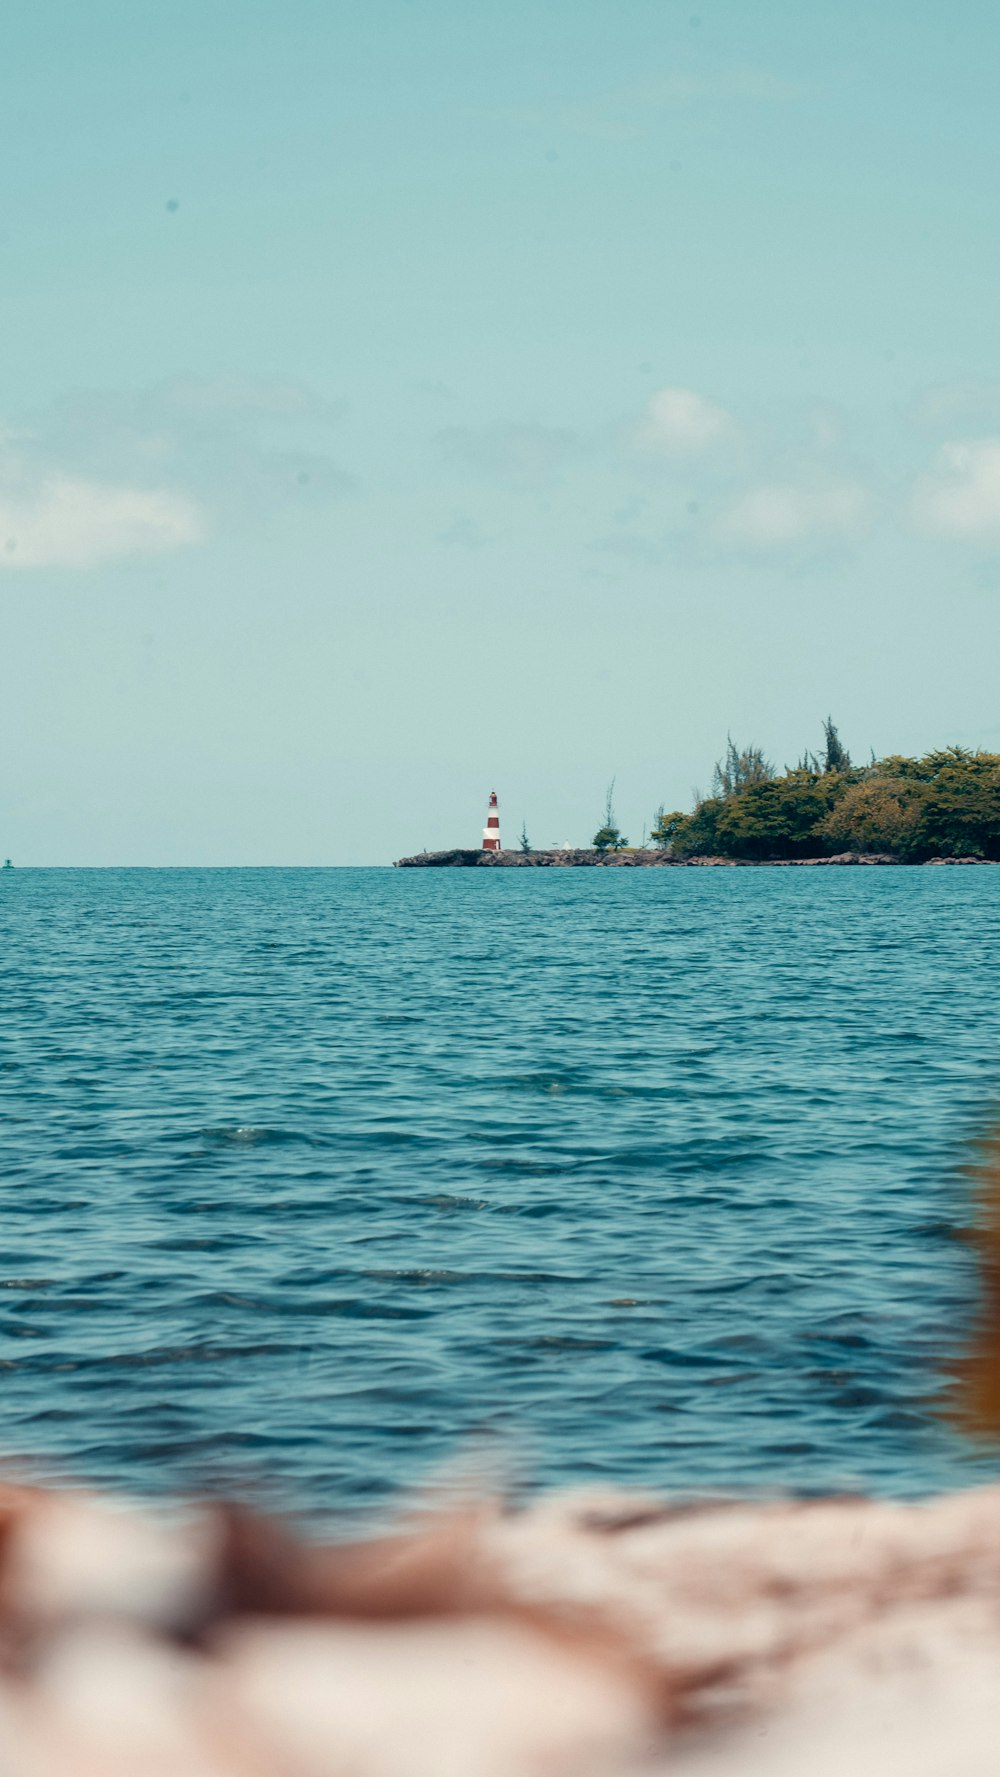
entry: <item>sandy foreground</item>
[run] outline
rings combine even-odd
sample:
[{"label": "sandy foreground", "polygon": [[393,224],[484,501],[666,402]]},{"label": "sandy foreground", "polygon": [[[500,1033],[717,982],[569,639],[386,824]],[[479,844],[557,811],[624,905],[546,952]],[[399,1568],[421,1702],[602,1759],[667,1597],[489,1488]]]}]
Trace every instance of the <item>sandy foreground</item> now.
[{"label": "sandy foreground", "polygon": [[242,1509],[210,1507],[162,1518],[87,1496],[9,1486],[0,1493],[0,1777],[452,1777],[616,1777],[669,1772],[684,1777],[895,1777],[995,1777],[1000,1765],[1000,1486],[908,1506],[857,1500],[680,1506],[632,1495],[554,1495],[519,1512],[496,1505],[428,1507],[382,1540],[319,1546]]}]

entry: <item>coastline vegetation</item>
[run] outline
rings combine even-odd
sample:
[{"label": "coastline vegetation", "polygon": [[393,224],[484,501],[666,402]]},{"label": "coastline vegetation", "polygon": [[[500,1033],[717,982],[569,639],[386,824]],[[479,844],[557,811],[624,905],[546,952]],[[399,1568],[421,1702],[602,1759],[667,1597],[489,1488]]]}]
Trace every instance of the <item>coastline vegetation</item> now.
[{"label": "coastline vegetation", "polygon": [[626,850],[629,844],[628,840],[621,832],[618,826],[613,803],[616,779],[612,778],[607,790],[603,823],[594,836],[592,843],[595,850],[602,854],[611,851]]},{"label": "coastline vegetation", "polygon": [[779,774],[757,745],[740,748],[729,738],[725,755],[715,766],[710,796],[697,795],[691,813],[658,811],[651,842],[679,857],[716,856],[753,861],[856,853],[886,855],[909,863],[959,856],[1000,860],[1000,754],[952,746],[915,758],[894,754],[856,767],[828,717],[820,756],[806,752],[796,765]]}]

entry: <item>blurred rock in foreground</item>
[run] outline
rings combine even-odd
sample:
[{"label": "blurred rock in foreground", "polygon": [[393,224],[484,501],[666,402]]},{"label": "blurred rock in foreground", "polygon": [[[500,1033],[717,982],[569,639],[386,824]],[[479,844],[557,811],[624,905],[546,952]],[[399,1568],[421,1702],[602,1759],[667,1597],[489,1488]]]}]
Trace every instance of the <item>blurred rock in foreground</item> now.
[{"label": "blurred rock in foreground", "polygon": [[277,1525],[234,1509],[207,1508],[165,1521],[83,1496],[9,1487],[0,1492],[0,1770],[4,1777],[627,1777],[835,1777],[993,1777],[1000,1763],[1000,1487],[910,1506],[847,1500],[682,1507],[630,1496],[558,1495],[515,1514],[493,1507],[425,1514],[396,1536],[362,1543],[315,1547]]}]

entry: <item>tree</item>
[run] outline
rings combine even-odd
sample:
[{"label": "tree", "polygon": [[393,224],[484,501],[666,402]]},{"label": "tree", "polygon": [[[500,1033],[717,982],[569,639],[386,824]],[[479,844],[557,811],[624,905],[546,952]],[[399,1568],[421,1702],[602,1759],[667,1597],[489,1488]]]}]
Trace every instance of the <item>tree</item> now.
[{"label": "tree", "polygon": [[526,823],[523,819],[519,843],[521,852],[526,855],[531,853],[533,848],[530,843],[526,828]]},{"label": "tree", "polygon": [[599,853],[621,849],[628,845],[628,840],[621,833],[617,825],[613,802],[615,781],[613,777],[607,790],[603,824],[595,835],[592,844]]},{"label": "tree", "polygon": [[1000,755],[950,746],[917,759],[894,755],[854,768],[830,718],[823,724],[826,744],[823,764],[807,753],[798,767],[777,777],[757,747],[738,749],[729,738],[725,760],[715,767],[715,796],[695,796],[691,815],[659,811],[651,839],[680,858],[715,856],[752,861],[813,857],[840,851],[887,853],[904,861],[918,862],[937,857],[971,856],[1000,861]]},{"label": "tree", "polygon": [[916,847],[921,814],[922,786],[917,782],[896,777],[871,775],[847,787],[814,831],[836,848],[861,853],[881,852],[903,857],[911,855]]},{"label": "tree", "polygon": [[740,751],[731,737],[727,735],[727,747],[724,761],[717,761],[714,768],[712,785],[714,797],[725,799],[737,794],[749,785],[771,781],[775,776],[774,767],[765,757],[761,748],[755,745],[750,745]]},{"label": "tree", "polygon": [[726,805],[722,799],[697,797],[694,811],[688,816],[679,818],[672,835],[671,851],[679,857],[714,855],[719,849],[717,842],[718,817]]},{"label": "tree", "polygon": [[657,811],[655,823],[649,835],[650,840],[654,846],[663,849],[670,849],[678,836],[687,825],[690,818],[678,810],[666,814],[662,804]]},{"label": "tree", "polygon": [[926,774],[922,797],[919,845],[924,854],[946,856],[977,855],[1000,861],[1000,755],[952,747],[928,754],[918,763]]},{"label": "tree", "polygon": [[829,801],[821,782],[807,772],[792,772],[781,778],[750,784],[738,794],[722,801],[715,825],[715,844],[721,854],[753,861],[766,858],[807,856],[819,849],[812,838],[813,830],[827,812]]},{"label": "tree", "polygon": [[851,762],[849,753],[840,741],[838,732],[830,716],[823,723],[825,746],[823,769],[825,774],[837,771],[850,770]]}]

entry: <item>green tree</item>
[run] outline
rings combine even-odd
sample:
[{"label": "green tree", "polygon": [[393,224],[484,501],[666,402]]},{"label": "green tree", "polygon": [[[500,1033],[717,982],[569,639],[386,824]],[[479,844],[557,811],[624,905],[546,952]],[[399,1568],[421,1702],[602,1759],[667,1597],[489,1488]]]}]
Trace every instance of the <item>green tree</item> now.
[{"label": "green tree", "polygon": [[816,828],[816,835],[836,849],[864,853],[887,853],[900,857],[911,856],[918,845],[921,815],[922,787],[916,780],[890,776],[871,775],[858,782],[849,784]]},{"label": "green tree", "polygon": [[690,818],[678,810],[667,814],[662,804],[657,811],[655,823],[649,835],[651,843],[660,849],[671,849],[675,841],[687,825]]},{"label": "green tree", "polygon": [[823,766],[824,774],[849,770],[851,765],[850,755],[841,742],[834,722],[829,715],[823,724],[825,744]]},{"label": "green tree", "polygon": [[526,829],[526,823],[523,819],[519,843],[521,853],[527,855],[533,851]]},{"label": "green tree", "polygon": [[[715,796],[697,797],[691,815],[659,811],[651,839],[681,857],[717,855],[746,861],[806,857],[844,850],[862,853],[883,852],[908,861],[968,855],[1000,861],[1000,755],[951,747],[915,759],[895,754],[854,768],[830,718],[824,725],[826,744],[823,764],[807,753],[797,768],[776,776],[758,747],[738,749],[731,739],[714,775]],[[608,847],[618,837],[609,820]]]},{"label": "green tree", "polygon": [[672,837],[672,851],[679,856],[709,856],[718,853],[718,823],[720,814],[725,805],[721,798],[697,798],[694,812],[680,821]]},{"label": "green tree", "polygon": [[607,791],[603,825],[599,828],[592,841],[594,849],[601,853],[624,848],[628,845],[628,841],[619,830],[613,805],[615,781],[613,777]]},{"label": "green tree", "polygon": [[919,763],[926,772],[917,844],[926,855],[954,856],[971,855],[1000,860],[1000,755],[953,747],[926,755]]},{"label": "green tree", "polygon": [[749,785],[769,781],[775,777],[774,767],[765,757],[761,748],[753,744],[741,749],[737,747],[731,736],[727,736],[727,746],[724,761],[717,761],[714,768],[712,784],[714,797],[727,798],[738,793]]},{"label": "green tree", "polygon": [[723,803],[716,820],[716,843],[721,854],[756,861],[770,857],[782,858],[811,855],[822,848],[813,839],[813,830],[826,814],[830,805],[829,792],[808,772],[795,771],[772,781],[752,784]]}]

